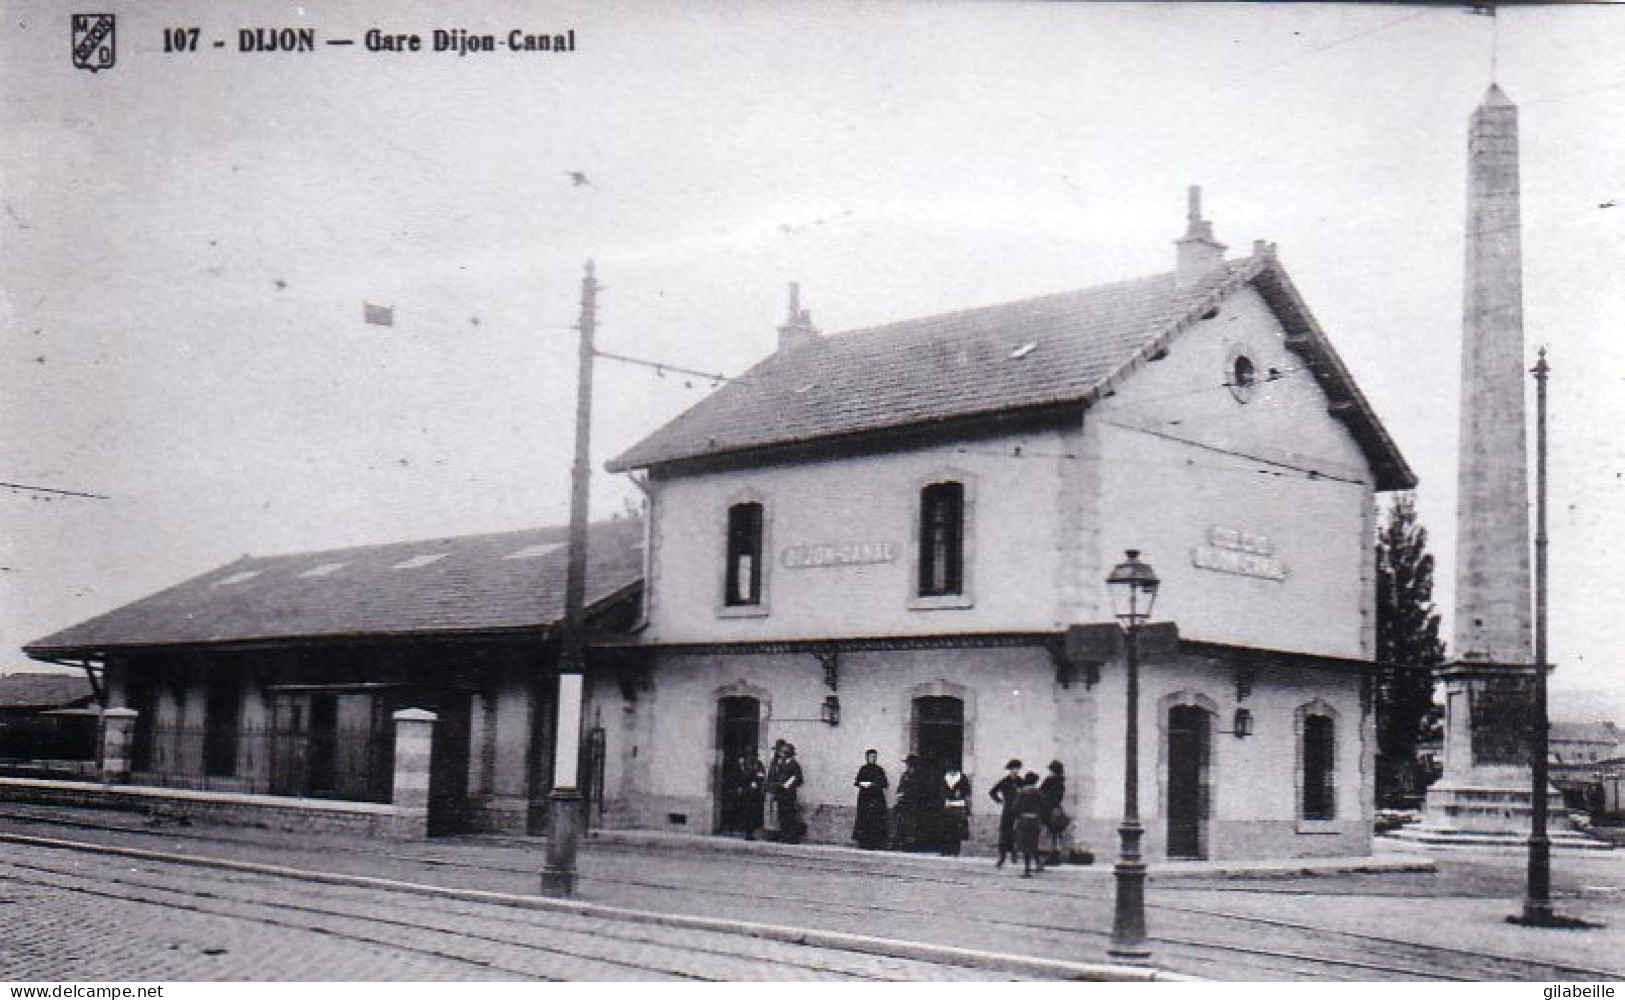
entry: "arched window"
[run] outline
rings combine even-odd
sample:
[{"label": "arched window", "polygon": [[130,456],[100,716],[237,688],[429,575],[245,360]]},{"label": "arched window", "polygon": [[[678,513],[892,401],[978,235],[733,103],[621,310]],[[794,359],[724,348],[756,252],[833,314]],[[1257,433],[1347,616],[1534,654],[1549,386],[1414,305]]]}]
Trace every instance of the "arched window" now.
[{"label": "arched window", "polygon": [[724,604],[730,607],[756,606],[761,603],[762,589],[763,508],[757,501],[733,504],[728,511]]},{"label": "arched window", "polygon": [[1304,820],[1331,820],[1336,818],[1335,773],[1336,757],[1335,721],[1331,716],[1323,714],[1305,714],[1302,721],[1301,740],[1302,777],[1300,796],[1300,815]]},{"label": "arched window", "polygon": [[926,486],[921,493],[920,539],[918,593],[921,597],[958,595],[964,592],[963,556],[964,550],[964,485],[958,482],[943,482]]}]

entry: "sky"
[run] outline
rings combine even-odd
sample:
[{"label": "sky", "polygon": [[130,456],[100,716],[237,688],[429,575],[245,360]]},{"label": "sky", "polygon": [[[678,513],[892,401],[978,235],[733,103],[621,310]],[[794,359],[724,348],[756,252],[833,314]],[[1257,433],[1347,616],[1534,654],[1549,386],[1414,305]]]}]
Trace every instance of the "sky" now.
[{"label": "sky", "polygon": [[[0,671],[28,667],[21,645],[246,554],[266,554],[563,523],[567,518],[579,281],[590,258],[602,283],[598,340],[602,349],[707,372],[736,374],[773,350],[792,280],[821,330],[837,331],[1170,270],[1191,183],[1232,256],[1267,238],[1420,478],[1417,501],[1438,564],[1436,602],[1449,623],[1452,598],[1467,121],[1493,78],[1520,107],[1527,346],[1550,348],[1553,702],[1625,719],[1625,568],[1612,550],[1625,535],[1625,267],[1625,6],[1539,5],[1479,17],[1464,7],[1334,4],[711,3],[97,3],[117,17],[115,65],[93,73],[71,65],[68,15],[58,3],[0,1],[0,482],[96,495],[92,498],[0,487]],[[602,463],[703,397],[709,381],[600,360],[593,406],[594,516],[625,511],[637,492]],[[369,52],[362,42],[368,29],[432,37],[433,29],[576,35],[572,53]],[[316,52],[239,52],[240,29],[313,27]],[[197,52],[164,52],[165,28],[199,28]],[[363,302],[392,307],[392,327],[363,323]]]}]

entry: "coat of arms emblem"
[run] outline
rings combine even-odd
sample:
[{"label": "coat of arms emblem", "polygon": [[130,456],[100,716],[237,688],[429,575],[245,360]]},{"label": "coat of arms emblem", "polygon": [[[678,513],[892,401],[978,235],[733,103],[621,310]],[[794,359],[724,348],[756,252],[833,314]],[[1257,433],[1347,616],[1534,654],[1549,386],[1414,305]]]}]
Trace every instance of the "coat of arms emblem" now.
[{"label": "coat of arms emblem", "polygon": [[74,14],[71,19],[72,29],[72,58],[74,67],[94,72],[113,67],[116,58],[115,35],[115,19],[113,14]]}]

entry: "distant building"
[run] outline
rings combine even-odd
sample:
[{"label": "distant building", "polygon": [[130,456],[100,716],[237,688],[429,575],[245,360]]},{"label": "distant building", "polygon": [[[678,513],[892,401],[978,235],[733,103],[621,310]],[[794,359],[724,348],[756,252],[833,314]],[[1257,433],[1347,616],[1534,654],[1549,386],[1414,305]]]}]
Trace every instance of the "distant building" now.
[{"label": "distant building", "polygon": [[1622,734],[1614,723],[1608,721],[1588,722],[1553,722],[1549,724],[1549,776],[1552,785],[1562,793],[1566,807],[1578,812],[1596,815],[1617,810],[1619,776],[1621,772]]},{"label": "distant building", "polygon": [[96,737],[99,712],[95,690],[84,673],[66,674],[58,673],[23,672],[0,675],[0,773],[35,776],[50,773],[80,773],[82,764],[96,759]]},{"label": "distant building", "polygon": [[1625,741],[1614,722],[1555,722],[1550,723],[1549,736],[1549,752],[1551,764],[1565,768],[1580,768],[1619,756],[1621,743]]}]

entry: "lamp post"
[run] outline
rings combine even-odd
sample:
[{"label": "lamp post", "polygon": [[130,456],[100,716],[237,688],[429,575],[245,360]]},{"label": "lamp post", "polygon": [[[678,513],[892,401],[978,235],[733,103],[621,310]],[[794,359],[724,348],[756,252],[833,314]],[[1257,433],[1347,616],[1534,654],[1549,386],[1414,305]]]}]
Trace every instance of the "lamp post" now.
[{"label": "lamp post", "polygon": [[1138,745],[1139,629],[1150,617],[1160,582],[1149,565],[1139,560],[1139,550],[1126,550],[1127,559],[1113,568],[1106,581],[1115,615],[1124,630],[1126,671],[1124,814],[1119,830],[1121,842],[1119,859],[1114,867],[1116,893],[1113,931],[1107,954],[1114,959],[1133,964],[1148,964],[1151,955],[1146,936],[1144,894],[1146,871],[1140,848],[1143,832],[1138,813]]},{"label": "lamp post", "polygon": [[1548,654],[1547,639],[1546,426],[1546,385],[1549,369],[1543,346],[1532,372],[1537,384],[1537,489],[1535,553],[1536,557],[1536,599],[1534,705],[1531,746],[1531,834],[1528,841],[1527,890],[1522,913],[1523,923],[1545,924],[1553,921],[1554,915],[1550,893],[1550,848],[1547,798],[1549,741],[1547,691]]}]

